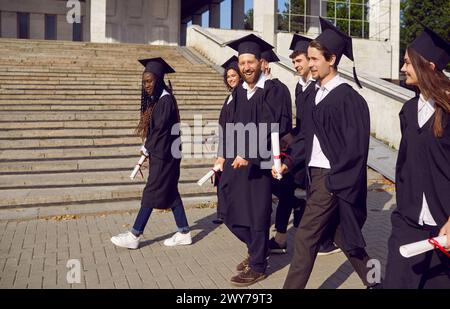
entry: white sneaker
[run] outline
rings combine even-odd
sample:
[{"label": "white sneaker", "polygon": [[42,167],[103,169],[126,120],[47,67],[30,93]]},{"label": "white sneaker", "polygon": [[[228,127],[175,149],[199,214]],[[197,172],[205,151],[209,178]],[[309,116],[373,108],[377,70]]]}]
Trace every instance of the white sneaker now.
[{"label": "white sneaker", "polygon": [[171,246],[184,245],[188,245],[192,243],[192,240],[190,232],[183,234],[179,232],[176,232],[172,237],[165,240],[164,243],[165,246]]},{"label": "white sneaker", "polygon": [[119,247],[122,247],[130,249],[136,249],[139,247],[140,237],[141,236],[137,237],[134,235],[129,231],[128,232],[122,233],[116,236],[111,237],[111,242],[115,245]]}]

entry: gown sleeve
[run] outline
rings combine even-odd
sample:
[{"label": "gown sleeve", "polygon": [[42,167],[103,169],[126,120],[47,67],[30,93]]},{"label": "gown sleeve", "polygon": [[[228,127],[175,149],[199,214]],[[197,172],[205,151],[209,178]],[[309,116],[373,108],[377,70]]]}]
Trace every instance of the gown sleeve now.
[{"label": "gown sleeve", "polygon": [[171,147],[174,139],[171,133],[173,119],[176,112],[173,99],[169,94],[160,99],[153,110],[151,122],[145,145],[145,147],[151,156],[155,156],[159,159],[164,160],[171,158]]}]

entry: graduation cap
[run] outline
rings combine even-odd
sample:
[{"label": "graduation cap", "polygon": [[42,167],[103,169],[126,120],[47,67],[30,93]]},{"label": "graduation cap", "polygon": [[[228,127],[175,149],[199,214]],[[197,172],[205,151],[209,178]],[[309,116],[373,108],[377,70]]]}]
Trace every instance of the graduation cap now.
[{"label": "graduation cap", "polygon": [[248,53],[254,55],[260,59],[262,52],[268,50],[272,50],[274,47],[260,38],[253,34],[248,35],[227,44],[228,46],[237,51],[239,55]]},{"label": "graduation cap", "polygon": [[144,59],[138,60],[145,68],[144,72],[148,72],[152,73],[161,78],[163,78],[165,73],[175,73],[174,69],[161,58],[159,56],[158,58],[154,58]]},{"label": "graduation cap", "polygon": [[221,67],[225,69],[225,71],[228,71],[229,69],[233,69],[238,72],[239,72],[238,63],[238,57],[237,57],[233,55],[233,56],[226,61],[226,62],[221,65]]},{"label": "graduation cap", "polygon": [[298,52],[306,53],[310,42],[312,41],[312,39],[296,34],[294,34],[292,39],[291,44],[289,49],[295,52],[300,51]]},{"label": "graduation cap", "polygon": [[424,31],[408,46],[413,49],[423,57],[429,61],[434,63],[439,70],[443,70],[447,65],[450,61],[450,46],[449,42],[444,39],[434,32],[429,28],[419,22],[424,28]]},{"label": "graduation cap", "polygon": [[[343,54],[344,55],[351,60],[354,61],[352,46],[352,41],[351,37],[346,34],[342,32],[327,20],[319,16],[322,32],[315,40],[325,47],[331,52],[336,55],[336,65],[338,65]],[[361,89],[362,87],[357,77],[355,67],[353,64],[353,74],[355,82]]]},{"label": "graduation cap", "polygon": [[265,60],[270,63],[273,62],[277,62],[281,60],[277,57],[277,56],[275,52],[272,51],[274,50],[266,50],[261,53],[261,58]]}]

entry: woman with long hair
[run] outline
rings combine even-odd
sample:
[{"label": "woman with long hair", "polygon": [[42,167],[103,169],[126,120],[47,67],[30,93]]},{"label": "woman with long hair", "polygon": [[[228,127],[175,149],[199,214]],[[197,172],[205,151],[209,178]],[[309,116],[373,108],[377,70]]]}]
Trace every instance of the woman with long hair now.
[{"label": "woman with long hair", "polygon": [[[389,249],[384,288],[409,288],[413,289],[430,288],[450,288],[450,260],[448,252],[450,248],[450,121],[450,82],[443,72],[450,60],[450,44],[426,27],[424,32],[409,45],[405,54],[402,70],[406,75],[406,84],[415,86],[419,95],[405,103],[399,115],[402,135],[396,168],[396,192],[397,206],[392,215],[392,232],[388,243]],[[399,246],[431,238],[438,236],[447,235],[447,243],[444,247],[408,258],[400,255]]]},{"label": "woman with long hair", "polygon": [[[232,92],[241,82],[241,77],[239,73],[238,62],[238,58],[235,56],[230,57],[222,66],[224,69],[223,77],[224,83],[230,93],[226,98],[221,110],[219,118],[219,146],[217,159],[215,164],[221,166],[219,171],[223,171],[223,165],[225,161],[225,149],[224,144],[226,119],[227,115],[227,107],[233,99]],[[217,218],[212,223],[219,224],[223,224],[223,215],[220,208],[221,200],[221,195],[219,192],[219,188],[218,183],[220,176],[217,176],[216,179],[215,184],[217,188],[218,201],[217,206]]]},{"label": "woman with long hair", "polygon": [[164,241],[165,246],[187,245],[192,243],[189,227],[184,208],[178,189],[178,182],[180,174],[181,148],[177,144],[180,140],[179,126],[180,122],[179,112],[176,100],[170,88],[164,83],[164,74],[176,72],[161,58],[138,60],[145,68],[142,77],[141,113],[136,132],[145,142],[141,150],[144,155],[148,156],[149,164],[149,176],[142,195],[141,207],[131,231],[111,237],[111,241],[117,246],[132,249],[138,249],[140,239],[145,227],[154,208],[161,209],[171,209],[173,213],[178,230],[172,237]]}]

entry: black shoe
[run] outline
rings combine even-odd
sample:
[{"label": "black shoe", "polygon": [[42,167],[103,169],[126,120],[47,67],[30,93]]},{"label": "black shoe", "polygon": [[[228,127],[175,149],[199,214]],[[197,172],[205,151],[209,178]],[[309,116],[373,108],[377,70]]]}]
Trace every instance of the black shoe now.
[{"label": "black shoe", "polygon": [[254,271],[249,267],[245,267],[247,268],[235,276],[232,277],[230,281],[233,285],[242,287],[251,285],[266,278],[267,277],[265,273],[262,273]]},{"label": "black shoe", "polygon": [[218,224],[219,225],[223,223],[223,219],[222,218],[218,218],[212,221],[214,224]]},{"label": "black shoe", "polygon": [[331,244],[325,247],[322,246],[322,244],[318,253],[318,256],[324,256],[329,255],[343,251],[339,248],[333,243],[331,243]]},{"label": "black shoe", "polygon": [[281,246],[276,242],[274,237],[272,237],[269,241],[268,245],[270,254],[286,254],[287,252],[287,244],[286,244],[283,246]]}]

